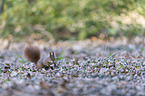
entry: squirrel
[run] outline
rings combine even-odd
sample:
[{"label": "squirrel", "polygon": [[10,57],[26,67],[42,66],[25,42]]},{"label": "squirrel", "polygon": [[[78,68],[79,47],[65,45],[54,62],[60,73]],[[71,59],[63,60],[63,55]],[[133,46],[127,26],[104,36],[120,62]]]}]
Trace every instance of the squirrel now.
[{"label": "squirrel", "polygon": [[[36,66],[38,70],[41,70],[43,68],[47,69],[45,70],[49,69],[50,65],[50,64],[54,63],[54,66],[56,66],[56,63],[54,61],[55,59],[54,52],[51,53],[50,51],[50,58],[48,57],[44,58],[44,59],[40,57],[41,53],[39,48],[37,46],[33,46],[29,44],[30,45],[27,45],[24,49],[24,55],[26,58],[27,59],[31,62],[35,63]],[[53,63],[50,62],[51,60],[52,62]],[[52,66],[51,69],[53,69]]]}]

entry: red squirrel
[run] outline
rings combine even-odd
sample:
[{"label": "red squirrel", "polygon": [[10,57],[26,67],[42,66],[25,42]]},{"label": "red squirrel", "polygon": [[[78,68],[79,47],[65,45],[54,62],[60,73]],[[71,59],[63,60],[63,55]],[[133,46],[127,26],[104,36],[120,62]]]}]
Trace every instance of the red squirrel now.
[{"label": "red squirrel", "polygon": [[27,45],[24,49],[24,56],[31,62],[35,63],[35,65],[36,65],[38,70],[42,69],[43,68],[47,69],[46,68],[48,69],[50,66],[51,62],[49,61],[53,61],[54,65],[56,65],[54,61],[55,59],[54,53],[51,53],[50,51],[50,59],[49,57],[43,58],[45,59],[40,58],[41,52],[40,54],[40,50],[37,46]]}]

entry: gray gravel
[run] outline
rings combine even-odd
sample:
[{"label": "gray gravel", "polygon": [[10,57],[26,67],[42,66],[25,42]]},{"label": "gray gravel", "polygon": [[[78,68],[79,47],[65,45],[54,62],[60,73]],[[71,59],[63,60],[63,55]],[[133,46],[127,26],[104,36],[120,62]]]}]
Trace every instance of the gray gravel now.
[{"label": "gray gravel", "polygon": [[[121,47],[109,47],[106,52],[104,57],[104,49],[100,46],[95,46],[87,48],[79,48],[79,45],[76,46],[77,49],[67,47],[61,48],[49,48],[41,49],[44,57],[48,55],[51,49],[55,51],[56,57],[56,61],[57,67],[54,67],[54,70],[51,69],[47,70],[43,69],[39,73],[33,63],[30,62],[25,59],[22,54],[23,54],[22,50],[18,51],[14,50],[4,50],[0,52],[0,96],[145,96],[145,52],[143,49],[141,53],[141,46],[133,49],[129,46],[125,46],[122,48],[126,48],[123,52]],[[111,56],[116,53],[116,55]],[[122,51],[119,53],[116,52]],[[53,67],[53,63],[51,66]]]}]

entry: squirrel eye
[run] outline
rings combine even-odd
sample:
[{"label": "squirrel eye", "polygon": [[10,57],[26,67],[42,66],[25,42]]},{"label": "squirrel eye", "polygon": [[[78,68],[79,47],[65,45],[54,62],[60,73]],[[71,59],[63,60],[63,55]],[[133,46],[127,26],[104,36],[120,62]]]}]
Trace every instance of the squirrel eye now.
[{"label": "squirrel eye", "polygon": [[49,66],[45,65],[44,66],[45,70],[48,70],[49,68]]}]

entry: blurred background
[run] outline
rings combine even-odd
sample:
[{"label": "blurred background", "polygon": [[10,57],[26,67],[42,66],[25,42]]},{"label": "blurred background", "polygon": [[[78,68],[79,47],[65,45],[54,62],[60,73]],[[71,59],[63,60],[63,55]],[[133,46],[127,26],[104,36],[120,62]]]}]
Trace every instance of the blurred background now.
[{"label": "blurred background", "polygon": [[126,37],[127,39],[131,39],[135,37],[136,36],[144,36],[145,34],[145,11],[144,13],[145,7],[145,0],[1,0],[0,3],[0,38],[3,39],[14,40],[20,42],[18,41],[33,39],[42,39],[47,40],[45,41],[51,40],[56,42],[60,40],[83,40],[89,38],[99,38],[106,39],[106,33],[108,37],[111,38]]}]

